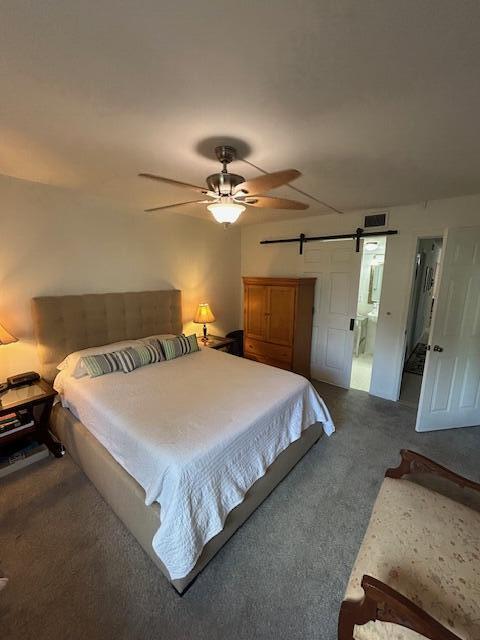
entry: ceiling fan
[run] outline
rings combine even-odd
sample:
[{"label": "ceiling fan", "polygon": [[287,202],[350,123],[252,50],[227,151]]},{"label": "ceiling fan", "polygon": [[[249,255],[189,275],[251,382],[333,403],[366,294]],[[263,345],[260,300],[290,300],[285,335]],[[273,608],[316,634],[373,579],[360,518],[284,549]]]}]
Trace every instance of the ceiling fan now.
[{"label": "ceiling fan", "polygon": [[140,173],[139,176],[153,180],[190,189],[209,199],[200,199],[146,209],[146,213],[195,204],[205,204],[217,222],[227,225],[235,222],[245,210],[247,206],[265,208],[303,210],[308,208],[307,204],[297,201],[263,195],[273,189],[289,183],[300,176],[300,172],[294,169],[289,169],[263,175],[247,180],[242,176],[233,173],[229,173],[227,167],[236,157],[236,149],[227,145],[215,147],[215,153],[219,161],[223,166],[222,170],[207,177],[206,181],[207,187],[198,186],[148,173]]}]

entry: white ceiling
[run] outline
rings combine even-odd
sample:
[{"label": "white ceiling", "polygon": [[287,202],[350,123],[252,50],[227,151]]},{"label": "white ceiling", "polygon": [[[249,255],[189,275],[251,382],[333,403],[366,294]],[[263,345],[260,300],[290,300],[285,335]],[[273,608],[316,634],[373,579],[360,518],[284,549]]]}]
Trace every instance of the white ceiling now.
[{"label": "white ceiling", "polygon": [[[188,191],[135,178],[141,170],[199,184],[219,166],[196,149],[205,138],[240,138],[251,148],[248,160],[269,171],[295,167],[304,174],[294,185],[343,210],[382,208],[391,205],[480,192],[479,116],[480,112],[480,2],[476,0],[243,0],[144,0],[137,2],[122,0],[14,0],[2,3],[0,17],[1,71],[0,130],[0,173],[103,195],[140,208],[192,199]],[[306,215],[302,213],[251,210],[243,216],[246,222]],[[248,177],[258,172],[238,161],[230,169]],[[305,199],[287,188],[276,190],[277,195]],[[312,200],[308,213],[315,215],[326,211]],[[183,213],[208,216],[200,205]]]}]

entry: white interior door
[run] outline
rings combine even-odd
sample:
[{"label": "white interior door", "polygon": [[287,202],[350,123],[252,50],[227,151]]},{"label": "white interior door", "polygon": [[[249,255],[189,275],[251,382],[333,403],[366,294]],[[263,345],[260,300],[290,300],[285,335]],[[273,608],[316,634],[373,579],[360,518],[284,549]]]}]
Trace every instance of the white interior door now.
[{"label": "white interior door", "polygon": [[311,366],[311,375],[315,379],[346,388],[350,387],[350,381],[353,350],[353,332],[350,328],[350,321],[356,317],[361,258],[362,253],[355,253],[355,244],[351,241],[325,242],[306,245],[304,251],[304,275],[317,276],[313,323]]},{"label": "white interior door", "polygon": [[431,328],[429,343],[417,418],[416,431],[424,431],[480,425],[480,227],[450,229],[447,234],[438,289],[437,301]]}]

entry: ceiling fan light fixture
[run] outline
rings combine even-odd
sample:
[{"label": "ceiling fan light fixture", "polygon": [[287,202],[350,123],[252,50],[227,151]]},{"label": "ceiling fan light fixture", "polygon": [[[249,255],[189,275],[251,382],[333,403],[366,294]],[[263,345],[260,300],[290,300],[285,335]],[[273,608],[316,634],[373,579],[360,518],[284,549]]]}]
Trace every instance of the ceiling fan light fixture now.
[{"label": "ceiling fan light fixture", "polygon": [[[216,221],[227,226],[237,221],[239,217],[245,210],[246,206],[260,208],[302,210],[307,209],[308,205],[302,202],[263,195],[278,187],[289,184],[302,174],[296,169],[289,169],[268,173],[261,170],[263,175],[246,180],[242,175],[228,172],[228,166],[236,157],[236,150],[227,144],[215,147],[215,153],[222,166],[221,171],[210,175],[206,178],[206,187],[179,181],[149,173],[139,173],[141,177],[174,186],[187,188],[202,196],[194,200],[149,208],[145,212],[157,212],[179,207],[187,207],[198,204],[206,205]],[[204,199],[206,195],[211,199]]]},{"label": "ceiling fan light fixture", "polygon": [[207,206],[208,210],[210,211],[217,222],[230,224],[236,222],[241,214],[245,211],[246,207],[240,204],[232,202],[217,202],[219,203],[214,203]]}]

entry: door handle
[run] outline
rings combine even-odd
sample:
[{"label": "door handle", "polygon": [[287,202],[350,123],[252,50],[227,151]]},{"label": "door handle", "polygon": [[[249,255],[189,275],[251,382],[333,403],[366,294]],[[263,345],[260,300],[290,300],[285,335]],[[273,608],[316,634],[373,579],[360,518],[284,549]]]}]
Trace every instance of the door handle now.
[{"label": "door handle", "polygon": [[349,327],[350,331],[353,331],[355,326],[355,318],[351,318],[350,320],[350,324]]},{"label": "door handle", "polygon": [[433,350],[433,351],[438,352],[443,352],[443,348],[442,347],[438,345],[434,345]]}]

